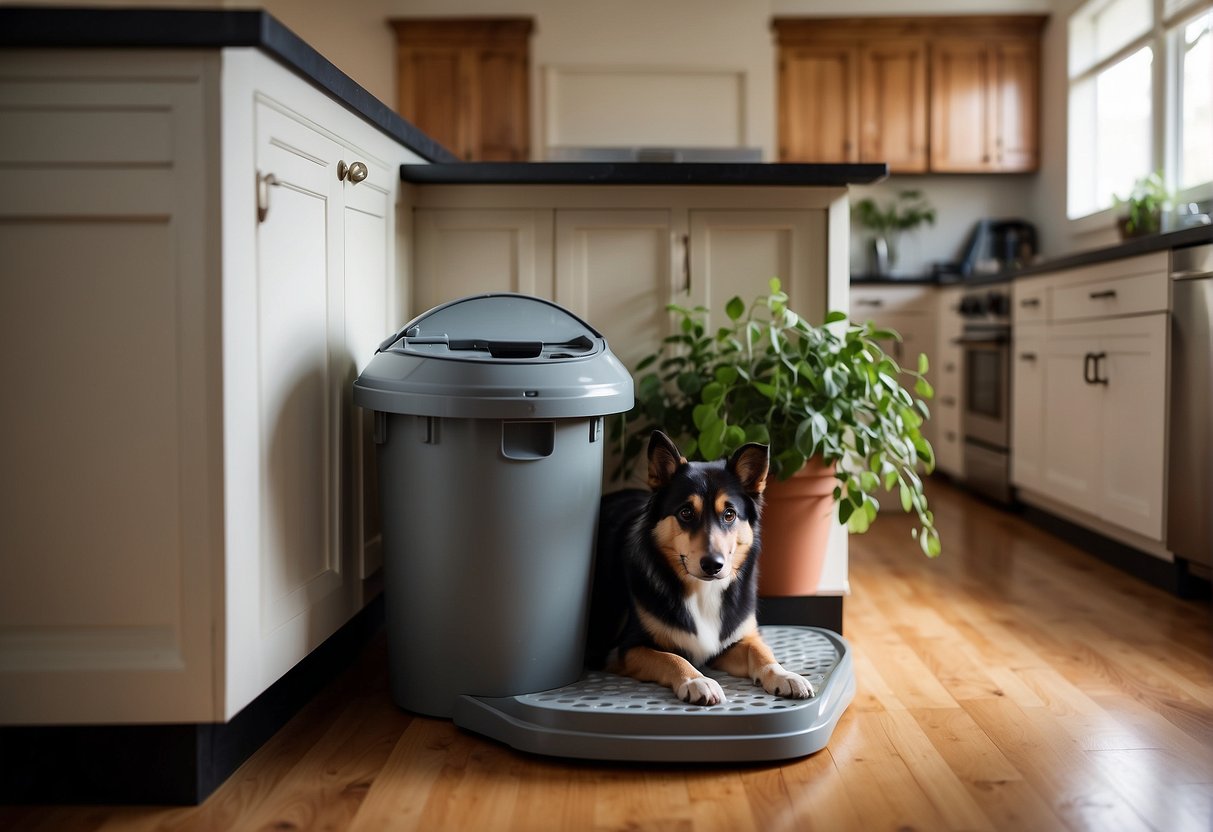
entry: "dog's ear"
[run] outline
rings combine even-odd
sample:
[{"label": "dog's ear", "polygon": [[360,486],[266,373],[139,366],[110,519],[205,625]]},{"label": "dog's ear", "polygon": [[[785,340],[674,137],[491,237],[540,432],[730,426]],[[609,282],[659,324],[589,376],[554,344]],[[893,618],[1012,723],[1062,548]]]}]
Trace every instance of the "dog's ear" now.
[{"label": "dog's ear", "polygon": [[651,436],[648,451],[649,470],[648,475],[649,486],[654,490],[664,487],[668,483],[680,466],[686,464],[687,460],[680,453],[673,441],[663,432],[659,430],[654,430]]},{"label": "dog's ear", "polygon": [[739,448],[730,459],[727,465],[727,469],[737,476],[748,493],[754,496],[760,496],[765,489],[767,475],[769,468],[769,446],[756,443],[747,443]]}]

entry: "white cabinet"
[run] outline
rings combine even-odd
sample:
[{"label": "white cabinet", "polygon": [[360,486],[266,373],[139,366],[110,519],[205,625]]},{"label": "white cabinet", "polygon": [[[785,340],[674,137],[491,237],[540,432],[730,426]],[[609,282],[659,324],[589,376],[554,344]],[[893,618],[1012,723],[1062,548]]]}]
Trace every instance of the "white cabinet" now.
[{"label": "white cabinet", "polygon": [[[228,720],[347,621],[365,601],[361,578],[375,567],[379,544],[369,430],[350,400],[349,384],[385,334],[400,323],[404,292],[396,249],[399,164],[417,157],[256,49],[193,52],[8,52],[2,57],[0,159],[14,169],[0,199],[0,238],[8,262],[0,290],[1,353],[30,407],[5,408],[0,433],[7,476],[23,483],[20,498],[0,508],[0,547],[12,565],[0,587],[0,723],[190,723]],[[339,162],[364,162],[369,175],[357,184],[336,175]]]},{"label": "white cabinet", "polygon": [[928,376],[935,389],[935,398],[929,403],[932,411],[933,445],[936,457],[937,469],[959,480],[964,478],[964,440],[962,428],[962,407],[964,391],[964,350],[957,341],[963,333],[963,318],[959,312],[959,304],[964,291],[963,287],[953,286],[939,289],[936,296],[936,343],[934,351],[930,355],[930,368]]},{"label": "white cabinet", "polygon": [[[900,366],[908,370],[917,371],[919,354],[927,354],[929,363],[928,380],[933,382],[940,375],[937,357],[938,343],[936,329],[937,303],[936,288],[928,285],[863,285],[852,287],[850,317],[857,322],[872,321],[877,327],[896,331],[901,337],[900,341],[890,339],[881,345]],[[935,448],[941,426],[932,418],[923,425],[923,434]],[[935,401],[928,401],[928,406],[935,412]],[[907,386],[912,389],[912,378]]]},{"label": "white cabinet", "polygon": [[1052,511],[1071,512],[1080,523],[1089,518],[1103,532],[1116,535],[1146,550],[1159,553],[1163,535],[1168,361],[1167,262],[1165,254],[1131,258],[1023,281],[1015,285],[1015,344],[1013,356],[1012,479],[1022,498]]},{"label": "white cabinet", "polygon": [[1155,540],[1162,540],[1166,396],[1166,314],[1155,314],[1131,318],[1051,326],[1045,349],[1045,410],[1040,488],[1044,493],[1108,522]]},{"label": "white cabinet", "polygon": [[1045,332],[1043,323],[1015,325],[1012,345],[1011,364],[1012,382],[1011,391],[1011,482],[1021,488],[1040,489],[1044,478],[1044,426]]},{"label": "white cabinet", "polygon": [[[727,300],[739,295],[748,301],[769,290],[770,277],[779,277],[795,309],[810,319],[823,320],[828,309],[846,307],[846,247],[830,237],[845,226],[849,214],[845,189],[645,186],[450,186],[426,184],[412,188],[415,248],[412,315],[466,295],[489,291],[516,291],[553,299],[599,328],[627,368],[634,368],[641,358],[655,350],[670,331],[669,303],[709,308],[713,327],[724,324]],[[821,593],[836,594],[847,591],[845,530],[832,538]],[[609,455],[605,467],[608,478],[616,466]]]}]

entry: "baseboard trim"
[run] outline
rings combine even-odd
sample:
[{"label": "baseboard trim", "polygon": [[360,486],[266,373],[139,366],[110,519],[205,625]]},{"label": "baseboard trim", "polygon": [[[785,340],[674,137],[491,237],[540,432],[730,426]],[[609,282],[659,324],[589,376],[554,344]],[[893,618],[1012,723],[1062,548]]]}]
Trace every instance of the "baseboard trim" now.
[{"label": "baseboard trim", "polygon": [[841,635],[843,631],[843,596],[837,595],[824,596],[811,596],[760,597],[758,601],[758,620],[761,625],[788,625],[820,627],[831,630]]},{"label": "baseboard trim", "polygon": [[1022,506],[1022,517],[1029,522],[1094,556],[1152,585],[1182,598],[1194,599],[1210,597],[1210,583],[1191,572],[1186,561],[1179,557],[1173,562],[1166,561],[1024,502]]},{"label": "baseboard trim", "polygon": [[311,699],[353,661],[384,622],[383,600],[381,595],[227,723],[157,725],[0,727],[0,803],[197,805],[204,800]]}]

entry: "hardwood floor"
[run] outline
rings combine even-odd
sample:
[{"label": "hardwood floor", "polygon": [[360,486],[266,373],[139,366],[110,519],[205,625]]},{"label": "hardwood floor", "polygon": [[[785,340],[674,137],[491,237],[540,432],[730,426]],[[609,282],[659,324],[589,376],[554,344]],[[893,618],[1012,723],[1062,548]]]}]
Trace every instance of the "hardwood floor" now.
[{"label": "hardwood floor", "polygon": [[706,767],[624,766],[567,762],[527,756],[458,730],[446,721],[412,717],[392,705],[387,690],[384,637],[198,808],[0,807],[0,828],[24,830],[382,830],[386,829],[529,830],[755,830],[1004,829],[1209,830],[1213,816],[1213,648],[1209,602],[1182,601],[1131,578],[1009,515],[940,483],[930,490],[946,551],[932,562],[919,555],[904,517],[886,512],[866,536],[852,538],[852,595],[845,604],[845,630],[855,653],[858,693],[825,751],[789,764]]}]

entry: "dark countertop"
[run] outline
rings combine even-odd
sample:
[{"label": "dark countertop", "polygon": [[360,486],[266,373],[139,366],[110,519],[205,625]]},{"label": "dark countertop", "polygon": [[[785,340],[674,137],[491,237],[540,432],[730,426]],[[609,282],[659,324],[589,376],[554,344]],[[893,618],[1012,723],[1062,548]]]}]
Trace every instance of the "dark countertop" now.
[{"label": "dark countertop", "polygon": [[437,162],[454,162],[457,158],[350,78],[270,14],[260,10],[221,10],[31,7],[4,7],[0,7],[0,48],[192,48],[257,47],[340,102],[372,124],[425,159]]},{"label": "dark countertop", "polygon": [[415,184],[486,185],[516,184],[523,185],[665,185],[840,186],[877,182],[889,175],[886,164],[711,163],[610,163],[524,162],[513,163],[475,162],[466,163],[401,166],[401,180]]},{"label": "dark countertop", "polygon": [[1213,242],[1213,225],[1205,225],[1127,240],[1113,246],[1083,251],[1050,259],[1025,267],[993,274],[960,279],[951,274],[942,280],[929,275],[909,277],[889,277],[866,275],[853,275],[851,285],[960,285],[977,287],[1008,282],[1020,278],[1043,275],[1056,271],[1089,265],[1160,251]]}]

